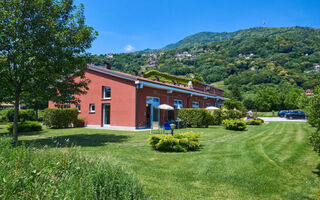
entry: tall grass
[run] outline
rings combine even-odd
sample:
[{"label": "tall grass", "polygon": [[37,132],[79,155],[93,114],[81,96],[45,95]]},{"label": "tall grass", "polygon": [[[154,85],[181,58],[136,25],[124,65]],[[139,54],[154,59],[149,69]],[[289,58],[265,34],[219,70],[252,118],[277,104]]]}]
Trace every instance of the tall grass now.
[{"label": "tall grass", "polygon": [[9,138],[4,137],[0,137],[0,199],[4,199],[8,200],[13,199],[144,199],[142,188],[134,177],[118,167],[106,163],[102,161],[90,160],[77,152],[76,148],[72,148],[67,150],[56,149],[50,150],[41,150],[29,147],[23,145],[16,147],[11,146]]}]

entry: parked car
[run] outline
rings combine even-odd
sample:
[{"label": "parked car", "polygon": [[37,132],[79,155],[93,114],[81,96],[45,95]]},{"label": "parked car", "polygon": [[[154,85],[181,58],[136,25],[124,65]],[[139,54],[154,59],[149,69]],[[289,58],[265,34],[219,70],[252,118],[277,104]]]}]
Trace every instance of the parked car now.
[{"label": "parked car", "polygon": [[281,110],[278,112],[278,116],[281,117],[285,117],[285,114],[291,111],[287,110]]},{"label": "parked car", "polygon": [[285,116],[286,118],[291,119],[306,119],[307,117],[307,115],[302,111],[291,111],[285,114]]}]

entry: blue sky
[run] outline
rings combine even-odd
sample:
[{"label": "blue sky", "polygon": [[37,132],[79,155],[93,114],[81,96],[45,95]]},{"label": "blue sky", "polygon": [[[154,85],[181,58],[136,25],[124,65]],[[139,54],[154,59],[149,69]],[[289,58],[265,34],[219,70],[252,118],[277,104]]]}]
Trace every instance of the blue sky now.
[{"label": "blue sky", "polygon": [[220,32],[231,32],[236,30],[262,26],[263,21],[269,27],[300,26],[304,26],[320,28],[320,0],[76,0],[75,4],[84,3],[85,9],[86,23],[99,32],[99,35],[88,52],[99,54],[111,53],[130,52],[149,48],[154,49],[163,47],[168,44],[176,42],[187,36],[201,31]]}]

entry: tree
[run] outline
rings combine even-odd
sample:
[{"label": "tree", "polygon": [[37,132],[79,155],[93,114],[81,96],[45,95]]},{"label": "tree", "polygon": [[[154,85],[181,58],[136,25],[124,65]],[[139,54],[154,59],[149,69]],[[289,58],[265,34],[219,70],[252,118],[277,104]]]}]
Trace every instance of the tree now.
[{"label": "tree", "polygon": [[235,99],[239,101],[243,100],[242,99],[242,96],[240,90],[241,89],[237,86],[233,86],[231,90],[231,98]]},{"label": "tree", "polygon": [[83,4],[78,8],[73,4],[73,0],[7,0],[5,1],[0,1],[0,66],[0,77],[5,80],[0,82],[1,95],[6,95],[6,99],[14,102],[14,113],[13,142],[15,143],[18,138],[18,132],[17,128],[19,104],[22,96],[29,96],[33,93],[41,95],[47,95],[46,98],[60,95],[63,99],[68,100],[69,95],[85,93],[86,87],[88,80],[84,79],[76,83],[71,77],[80,75],[83,79],[83,70],[86,66],[86,49],[90,48],[92,42],[95,38],[97,34],[92,28],[85,25],[84,12]]}]

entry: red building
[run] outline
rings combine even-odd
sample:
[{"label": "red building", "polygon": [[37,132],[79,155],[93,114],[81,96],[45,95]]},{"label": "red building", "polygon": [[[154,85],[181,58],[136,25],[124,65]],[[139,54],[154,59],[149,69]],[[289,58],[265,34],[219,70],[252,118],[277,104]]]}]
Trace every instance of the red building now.
[{"label": "red building", "polygon": [[[205,108],[209,106],[215,106],[219,107],[226,98],[223,97],[223,89],[197,82],[192,85],[186,86],[175,83],[171,84],[145,78],[136,74],[132,75],[112,70],[108,67],[100,67],[89,64],[85,72],[85,77],[90,80],[88,93],[79,97],[81,101],[79,105],[69,105],[79,110],[79,117],[84,118],[85,124],[89,127],[104,127],[112,129],[132,130],[144,128],[151,128],[163,123],[165,120],[175,118],[179,108]],[[167,111],[159,110],[158,107],[161,104],[166,104],[175,107],[175,111]],[[56,105],[53,102],[49,102],[49,107],[53,109]],[[75,81],[81,78],[77,77]]]}]

